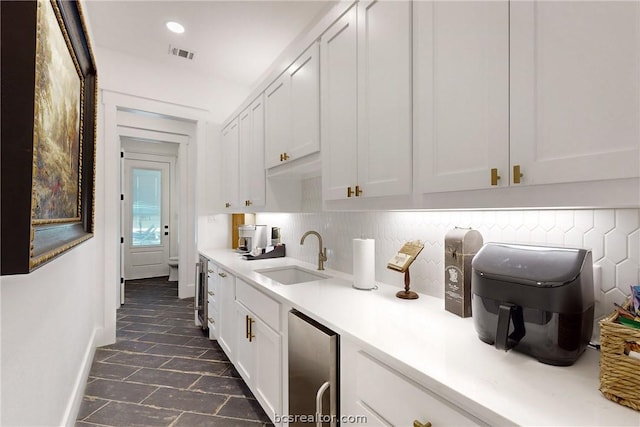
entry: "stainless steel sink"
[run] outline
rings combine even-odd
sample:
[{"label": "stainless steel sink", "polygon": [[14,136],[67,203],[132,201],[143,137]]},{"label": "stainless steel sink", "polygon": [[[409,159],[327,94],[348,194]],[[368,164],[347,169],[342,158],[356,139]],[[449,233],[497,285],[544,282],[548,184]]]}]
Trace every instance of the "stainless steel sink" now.
[{"label": "stainless steel sink", "polygon": [[284,285],[288,285],[328,279],[330,276],[314,271],[305,269],[297,266],[287,266],[283,267],[278,267],[256,270],[254,271],[269,278],[276,282]]}]

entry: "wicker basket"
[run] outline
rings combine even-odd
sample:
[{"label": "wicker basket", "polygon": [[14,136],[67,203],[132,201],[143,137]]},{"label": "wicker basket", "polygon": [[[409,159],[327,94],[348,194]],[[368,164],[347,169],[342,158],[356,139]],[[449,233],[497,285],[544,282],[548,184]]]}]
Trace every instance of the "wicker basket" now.
[{"label": "wicker basket", "polygon": [[[640,353],[640,329],[636,329],[615,322],[618,317],[617,311],[599,322],[601,330],[600,371],[600,390],[606,398],[625,406],[640,411],[640,360],[629,356],[625,352],[625,348]],[[626,302],[625,309],[630,305]]]}]

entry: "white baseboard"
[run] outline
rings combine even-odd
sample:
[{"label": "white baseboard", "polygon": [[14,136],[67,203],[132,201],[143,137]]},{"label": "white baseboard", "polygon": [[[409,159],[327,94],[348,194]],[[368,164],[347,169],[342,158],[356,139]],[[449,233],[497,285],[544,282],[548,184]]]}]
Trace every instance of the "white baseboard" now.
[{"label": "white baseboard", "polygon": [[86,385],[94,357],[96,348],[95,344],[97,333],[97,328],[94,328],[88,343],[81,366],[75,379],[72,391],[60,425],[71,427],[75,426],[77,417],[81,406],[84,395]]}]

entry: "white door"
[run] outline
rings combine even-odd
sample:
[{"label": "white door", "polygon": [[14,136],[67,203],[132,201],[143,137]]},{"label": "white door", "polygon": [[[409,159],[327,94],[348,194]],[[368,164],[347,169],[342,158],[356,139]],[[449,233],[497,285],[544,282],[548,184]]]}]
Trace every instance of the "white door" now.
[{"label": "white door", "polygon": [[168,260],[170,251],[169,219],[170,197],[170,163],[165,162],[125,159],[124,188],[124,266],[125,279],[132,279],[164,276],[169,274]]},{"label": "white door", "polygon": [[357,185],[357,44],[356,7],[354,6],[321,37],[321,94],[322,182],[323,200],[340,200],[348,197],[347,188]]},{"label": "white door", "polygon": [[284,159],[282,156],[285,152],[289,144],[291,132],[290,100],[290,76],[286,73],[268,87],[265,92],[265,167],[270,168],[279,165]]},{"label": "white door", "polygon": [[414,2],[414,70],[416,121],[416,144],[420,149],[419,171],[422,188],[425,193],[477,189],[491,187],[491,169],[495,168],[502,177],[498,185],[508,185],[509,137],[509,3],[505,1],[462,1],[448,2]]},{"label": "white door", "polygon": [[637,177],[639,168],[640,100],[640,3],[636,1],[549,2],[511,1],[510,12],[510,159],[512,167],[520,166],[521,185],[569,182]]},{"label": "white door", "polygon": [[358,2],[358,163],[358,184],[362,192],[362,197],[372,197],[410,194],[412,187],[412,34],[412,3],[408,1],[372,1]]},{"label": "white door", "polygon": [[239,199],[239,162],[238,158],[239,152],[239,120],[236,118],[222,130],[222,175],[223,179],[222,186],[222,193],[224,198],[225,208],[236,208],[240,206]]},{"label": "white door", "polygon": [[260,207],[264,206],[266,202],[264,150],[264,105],[263,96],[260,96],[248,107],[239,115],[239,158],[244,167],[239,175],[240,189],[240,196],[239,201],[242,206]]},{"label": "white door", "polygon": [[319,132],[320,110],[319,89],[319,50],[318,43],[314,43],[311,47],[307,49],[295,63],[289,68],[291,107],[290,111],[291,131],[291,139],[286,153],[292,160],[320,151]]}]

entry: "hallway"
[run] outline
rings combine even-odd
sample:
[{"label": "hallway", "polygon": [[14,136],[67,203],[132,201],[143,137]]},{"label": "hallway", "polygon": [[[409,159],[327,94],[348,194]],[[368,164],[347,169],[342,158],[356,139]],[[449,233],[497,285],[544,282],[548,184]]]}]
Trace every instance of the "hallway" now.
[{"label": "hallway", "polygon": [[194,324],[193,298],[180,301],[177,297],[177,282],[168,282],[166,277],[150,279],[132,280],[126,283],[125,304],[117,311],[117,343],[97,349],[75,426],[148,426],[195,427],[202,426],[241,427],[261,427],[271,423],[216,341],[210,341]]}]

